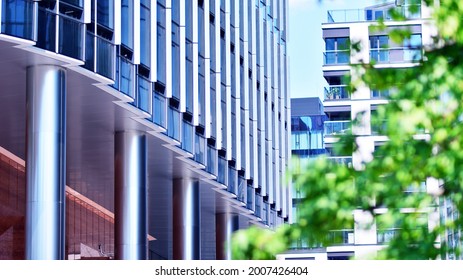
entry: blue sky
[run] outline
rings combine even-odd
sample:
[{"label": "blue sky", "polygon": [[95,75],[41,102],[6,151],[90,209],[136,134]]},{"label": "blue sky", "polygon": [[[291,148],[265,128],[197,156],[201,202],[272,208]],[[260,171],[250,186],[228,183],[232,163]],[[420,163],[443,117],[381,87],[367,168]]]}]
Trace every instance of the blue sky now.
[{"label": "blue sky", "polygon": [[316,0],[289,0],[289,41],[288,41],[290,92],[292,98],[309,97],[317,96],[322,97],[323,89],[326,84],[322,75],[322,68],[324,44],[322,37],[321,26],[322,22],[326,22],[327,14],[327,10],[348,9],[355,9],[362,8],[384,1],[380,0],[323,0],[321,4]]}]

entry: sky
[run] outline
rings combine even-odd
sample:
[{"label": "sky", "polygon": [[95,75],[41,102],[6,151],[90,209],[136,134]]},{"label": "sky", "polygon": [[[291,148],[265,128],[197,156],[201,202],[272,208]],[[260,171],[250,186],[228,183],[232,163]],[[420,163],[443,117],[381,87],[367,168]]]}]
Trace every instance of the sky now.
[{"label": "sky", "polygon": [[324,44],[321,27],[322,22],[326,22],[328,10],[349,9],[360,9],[383,1],[380,0],[324,0],[319,3],[319,0],[289,0],[289,37],[288,44],[289,66],[289,84],[290,93],[292,98],[312,97],[317,96],[322,98],[323,94],[323,90],[326,85],[322,72]]}]

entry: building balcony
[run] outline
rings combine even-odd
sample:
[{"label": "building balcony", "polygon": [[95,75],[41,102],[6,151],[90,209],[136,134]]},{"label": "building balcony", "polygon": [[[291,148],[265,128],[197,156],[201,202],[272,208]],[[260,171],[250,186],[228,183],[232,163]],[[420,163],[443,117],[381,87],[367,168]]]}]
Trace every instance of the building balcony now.
[{"label": "building balcony", "polygon": [[374,49],[370,50],[370,61],[378,64],[401,63],[410,63],[419,62],[422,58],[422,49],[420,48],[396,47],[398,48],[384,48]]},{"label": "building balcony", "polygon": [[328,157],[327,159],[335,163],[344,165],[350,167],[352,166],[352,156],[335,156],[331,157]]},{"label": "building balcony", "polygon": [[395,9],[397,14],[402,16],[407,19],[417,19],[421,18],[421,4],[407,4],[409,5],[397,6],[391,6],[381,9],[376,8],[372,7],[363,9],[353,9],[331,10],[327,11],[327,21],[324,23],[338,23],[357,22],[361,22],[382,20],[389,21],[393,20],[390,11],[391,9]]},{"label": "building balcony", "polygon": [[371,90],[370,93],[370,97],[373,99],[385,99],[389,98],[390,94],[390,90],[388,89],[384,89],[386,90]]},{"label": "building balcony", "polygon": [[325,121],[324,124],[324,135],[326,136],[330,136],[344,134],[350,130],[351,128],[351,121],[345,120],[341,121]]},{"label": "building balcony", "polygon": [[350,99],[350,95],[347,89],[347,85],[335,85],[337,86],[333,86],[325,87],[324,92],[324,99],[325,101],[330,100],[337,100]]},{"label": "building balcony", "polygon": [[323,53],[324,55],[324,65],[348,65],[350,62],[350,50],[339,50],[335,51],[327,51]]},{"label": "building balcony", "polygon": [[393,238],[399,234],[400,229],[393,228],[395,229],[378,229],[377,232],[377,242],[378,244],[382,244],[389,243]]},{"label": "building balcony", "polygon": [[354,234],[354,230],[352,229],[344,229],[342,230],[334,230],[329,232],[328,236],[328,240],[331,245],[350,245],[354,244],[354,239],[355,241]]}]

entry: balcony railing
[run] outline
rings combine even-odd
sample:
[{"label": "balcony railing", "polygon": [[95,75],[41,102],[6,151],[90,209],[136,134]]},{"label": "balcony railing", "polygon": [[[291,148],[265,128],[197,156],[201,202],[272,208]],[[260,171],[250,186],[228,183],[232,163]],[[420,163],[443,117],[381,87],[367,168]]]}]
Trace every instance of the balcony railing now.
[{"label": "balcony railing", "polygon": [[344,134],[350,130],[351,126],[351,121],[325,121],[324,124],[324,132],[325,136],[331,135],[335,135]]},{"label": "balcony railing", "polygon": [[325,87],[324,92],[324,96],[325,100],[347,99],[350,99],[350,95],[347,90],[347,86],[345,85],[341,85],[337,86],[333,86]]},{"label": "balcony railing", "polygon": [[377,243],[380,244],[389,243],[393,238],[399,234],[400,229],[395,229],[386,229],[382,230],[378,229],[377,232]]},{"label": "balcony railing", "polygon": [[328,51],[324,52],[324,65],[345,65],[350,63],[350,50],[338,50],[336,51]]},{"label": "balcony railing", "polygon": [[417,19],[421,18],[421,4],[410,4],[397,7],[392,7],[388,9],[381,10],[365,9],[353,9],[331,10],[327,11],[327,23],[359,22],[366,21],[374,21],[382,19],[382,20],[389,21],[393,20],[390,12],[388,11],[391,9],[395,9],[396,13],[402,16],[407,19]]},{"label": "balcony railing", "polygon": [[338,164],[341,164],[350,167],[352,166],[352,156],[336,156],[332,157],[328,157],[327,159]]},{"label": "balcony railing", "polygon": [[416,62],[420,61],[422,58],[422,52],[421,48],[397,47],[399,48],[386,48],[370,49],[370,61],[374,61],[378,64],[389,63]]},{"label": "balcony railing", "polygon": [[37,5],[36,1],[28,0],[20,0],[12,1],[2,0],[2,11],[1,33],[30,40],[35,40],[34,28],[34,24],[37,19],[35,18],[34,14],[36,13]]},{"label": "balcony railing", "polygon": [[354,230],[352,229],[345,229],[341,230],[334,230],[329,232],[328,237],[329,244],[336,245],[347,245],[354,244]]},{"label": "balcony railing", "polygon": [[386,99],[388,98],[390,94],[390,90],[388,89],[384,90],[371,90],[371,98],[374,99]]}]

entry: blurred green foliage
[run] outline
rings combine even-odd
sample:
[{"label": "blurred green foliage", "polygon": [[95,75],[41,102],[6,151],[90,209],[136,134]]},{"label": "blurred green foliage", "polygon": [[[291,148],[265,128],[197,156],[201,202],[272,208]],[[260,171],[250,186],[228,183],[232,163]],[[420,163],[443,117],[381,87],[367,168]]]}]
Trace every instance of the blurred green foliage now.
[{"label": "blurred green foliage", "polygon": [[[429,226],[427,216],[438,213],[438,201],[449,200],[463,214],[463,0],[424,0],[427,7],[434,7],[433,18],[426,23],[436,27],[436,34],[431,44],[425,45],[422,58],[416,67],[380,69],[373,64],[352,65],[354,73],[363,73],[357,80],[353,75],[350,87],[353,91],[364,85],[378,89],[392,89],[387,105],[379,107],[372,119],[372,124],[382,124],[380,133],[389,139],[375,149],[373,160],[361,162],[359,169],[333,163],[323,156],[313,160],[302,170],[292,170],[291,179],[304,197],[298,208],[298,216],[295,224],[272,231],[255,227],[235,233],[233,243],[233,259],[274,259],[276,254],[284,252],[294,241],[302,239],[309,247],[330,246],[329,234],[332,230],[356,227],[375,225],[379,227],[398,229],[386,248],[373,257],[380,259],[437,259],[452,250],[441,237],[445,231],[463,226],[463,216],[459,215],[455,220],[438,223],[433,227]],[[337,149],[349,153],[358,151],[358,136],[349,134],[340,137]],[[400,42],[410,36],[411,32],[403,29],[392,31],[391,38]],[[431,178],[437,180],[439,187],[434,190],[423,191],[420,186]],[[361,222],[354,220],[354,210],[369,214],[373,219]],[[395,20],[403,20],[401,13],[392,13]],[[387,209],[386,213],[378,214],[377,208]],[[378,28],[384,28],[386,22],[378,22]]]}]

